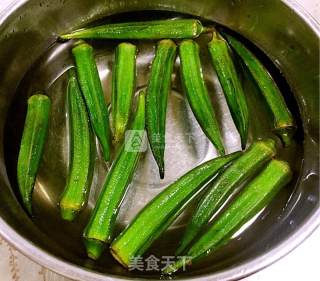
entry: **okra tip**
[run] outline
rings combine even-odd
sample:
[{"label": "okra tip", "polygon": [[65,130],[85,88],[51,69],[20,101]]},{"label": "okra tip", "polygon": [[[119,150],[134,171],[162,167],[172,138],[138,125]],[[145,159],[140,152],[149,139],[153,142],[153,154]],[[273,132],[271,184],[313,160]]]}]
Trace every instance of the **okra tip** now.
[{"label": "okra tip", "polygon": [[105,161],[108,162],[110,159],[110,154],[109,145],[106,141],[106,143],[101,143],[102,149],[102,154]]},{"label": "okra tip", "polygon": [[125,133],[125,130],[123,126],[121,126],[116,129],[112,139],[112,144],[115,146],[117,146],[121,141],[122,140]]},{"label": "okra tip", "polygon": [[287,178],[290,179],[291,179],[292,175],[292,171],[288,162],[280,160],[276,160],[278,159],[272,161],[272,164],[278,166],[279,170],[283,171],[286,175],[287,173]]},{"label": "okra tip", "polygon": [[135,51],[137,50],[137,46],[129,42],[121,42],[120,44],[119,42],[118,49],[119,47],[126,48],[127,50],[131,50]]},{"label": "okra tip", "polygon": [[202,24],[200,20],[195,19],[193,23],[194,34],[194,38],[199,36],[201,34],[207,32],[207,27],[204,27]]},{"label": "okra tip", "polygon": [[78,37],[76,36],[80,34],[79,33],[81,34],[83,30],[86,30],[84,29],[80,29],[76,30],[72,32],[60,35],[59,36],[58,38],[61,40],[65,41],[68,40],[73,39]]},{"label": "okra tip", "polygon": [[94,260],[96,260],[100,258],[104,250],[105,250],[106,244],[101,241],[94,239],[89,239],[85,238],[84,241],[85,246],[87,254],[88,257]]},{"label": "okra tip", "polygon": [[166,267],[162,270],[162,273],[166,275],[171,275],[177,271],[181,268],[183,268],[189,263],[191,262],[184,258],[181,259],[177,260],[176,262]]},{"label": "okra tip", "polygon": [[174,41],[170,39],[164,39],[160,40],[157,44],[158,45],[166,45],[170,46],[174,48],[176,47],[176,45]]},{"label": "okra tip", "polygon": [[224,40],[223,38],[218,32],[215,28],[211,28],[210,31],[207,31],[211,33],[211,39],[208,43],[208,45],[210,45],[214,43],[214,41],[219,40]]},{"label": "okra tip", "polygon": [[241,140],[241,146],[242,150],[245,150],[246,149],[247,141],[247,136],[240,136]]},{"label": "okra tip", "polygon": [[58,38],[58,40],[62,41],[66,41],[72,39],[72,38],[71,34],[62,34],[64,35],[59,35]]},{"label": "okra tip", "polygon": [[73,79],[77,79],[77,76],[76,67],[72,66],[74,67],[72,67],[67,71],[68,77],[69,80]]},{"label": "okra tip", "polygon": [[227,43],[227,42],[223,36],[214,28],[210,28],[212,29],[209,31],[207,31],[211,33],[211,39],[208,43],[208,45],[209,47],[216,43]]},{"label": "okra tip", "polygon": [[107,138],[99,138],[100,145],[101,149],[101,153],[104,160],[104,161],[108,162],[109,161],[111,157],[111,153],[110,149],[112,141],[110,136],[108,134]]},{"label": "okra tip", "polygon": [[280,139],[284,147],[289,147],[292,142],[292,138],[294,134],[296,129],[295,126],[290,126],[292,127],[280,128],[275,129],[275,133]]},{"label": "okra tip", "polygon": [[110,251],[110,252],[116,261],[117,260],[123,267],[127,268],[128,266],[128,264],[129,262],[126,263],[118,254],[116,250],[113,246],[113,244],[111,244]]},{"label": "okra tip", "polygon": [[138,94],[138,105],[141,104],[144,106],[145,106],[145,100],[146,94],[145,90],[140,90]]},{"label": "okra tip", "polygon": [[225,151],[223,144],[219,145],[216,145],[216,147],[220,156],[224,156],[226,154]]},{"label": "okra tip", "polygon": [[160,179],[164,179],[165,173],[164,165],[163,164],[161,165],[160,163],[159,167],[159,171]]},{"label": "okra tip", "polygon": [[29,200],[24,202],[24,205],[29,215],[32,216],[33,214],[32,203],[31,201],[32,199]]},{"label": "okra tip", "polygon": [[266,139],[261,140],[257,143],[259,143],[265,147],[265,148],[269,149],[272,153],[274,156],[276,153],[277,149],[275,140],[271,138],[268,138]]},{"label": "okra tip", "polygon": [[70,222],[74,220],[76,217],[78,213],[78,212],[73,209],[69,208],[60,207],[60,213],[63,220],[70,221]]},{"label": "okra tip", "polygon": [[74,53],[80,51],[92,51],[93,49],[93,47],[89,44],[85,42],[86,41],[79,39],[81,40],[78,40],[73,44],[72,48],[72,52]]},{"label": "okra tip", "polygon": [[211,33],[215,31],[214,27],[203,27],[203,29],[202,33]]},{"label": "okra tip", "polygon": [[186,237],[186,232],[185,234],[185,238],[184,236],[180,243],[180,244],[176,250],[175,253],[176,256],[180,256],[183,255],[186,249],[189,245],[191,241],[189,240],[191,239],[186,239],[189,237]]},{"label": "okra tip", "polygon": [[190,39],[183,39],[181,43],[180,42],[180,46],[189,45],[191,45],[198,46],[198,42],[197,44],[194,40]]},{"label": "okra tip", "polygon": [[33,94],[33,95],[28,98],[28,103],[32,103],[34,100],[41,101],[50,102],[50,98],[46,95],[45,95],[43,91],[38,91]]}]

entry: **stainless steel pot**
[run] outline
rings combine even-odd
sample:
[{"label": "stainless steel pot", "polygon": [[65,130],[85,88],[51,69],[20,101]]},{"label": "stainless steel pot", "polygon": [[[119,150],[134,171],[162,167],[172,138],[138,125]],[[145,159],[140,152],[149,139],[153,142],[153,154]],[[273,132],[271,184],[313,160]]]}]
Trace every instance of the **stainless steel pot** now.
[{"label": "stainless steel pot", "polygon": [[[201,1],[179,0],[155,0],[151,1],[121,0],[93,0],[89,1],[63,0],[59,1],[33,0],[13,0],[9,7],[0,7],[0,175],[0,234],[24,254],[39,263],[61,274],[77,280],[96,280],[131,279],[138,276],[125,271],[115,264],[103,262],[97,265],[87,260],[77,249],[73,251],[64,246],[63,236],[52,240],[49,229],[45,230],[28,218],[16,199],[12,179],[9,182],[7,159],[11,156],[10,141],[6,136],[6,129],[15,110],[13,103],[14,98],[19,100],[17,88],[25,74],[39,57],[55,42],[57,34],[70,30],[102,17],[123,12],[147,10],[165,10],[189,14],[220,23],[242,34],[262,49],[281,70],[291,87],[297,101],[303,125],[304,137],[303,141],[302,164],[298,169],[299,177],[292,193],[285,207],[281,210],[274,203],[270,210],[277,209],[257,228],[251,229],[241,241],[236,241],[227,255],[208,262],[185,273],[178,275],[179,279],[190,278],[208,280],[227,280],[240,278],[259,270],[287,254],[306,238],[318,225],[320,220],[318,167],[319,161],[319,26],[299,7],[290,1],[268,0],[205,0]],[[34,72],[34,79],[41,79],[38,72]],[[48,57],[47,63],[55,65]],[[149,275],[147,279],[159,277]]]}]

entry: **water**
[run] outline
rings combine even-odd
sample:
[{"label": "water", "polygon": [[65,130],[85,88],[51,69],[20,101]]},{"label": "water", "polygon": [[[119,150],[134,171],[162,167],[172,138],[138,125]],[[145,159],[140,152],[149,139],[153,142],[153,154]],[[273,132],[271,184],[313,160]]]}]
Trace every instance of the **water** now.
[{"label": "water", "polygon": [[[26,109],[26,100],[34,91],[44,89],[53,102],[51,118],[48,138],[36,183],[33,200],[35,213],[34,222],[44,232],[63,247],[82,264],[99,271],[132,276],[133,273],[126,272],[107,254],[96,263],[86,258],[81,239],[81,234],[100,191],[109,167],[101,159],[98,144],[95,162],[95,175],[91,188],[90,201],[87,207],[75,222],[68,223],[61,220],[57,205],[65,184],[68,171],[69,153],[66,102],[66,71],[73,66],[73,60],[71,55],[72,41],[64,43],[57,43],[51,46],[26,74],[16,94],[16,98],[8,114],[8,121],[6,127],[6,144],[5,151],[10,151],[10,157],[6,158],[9,176],[14,190],[19,198],[16,180],[16,163]],[[143,155],[120,212],[117,223],[117,233],[127,225],[141,208],[165,187],[187,171],[203,162],[216,156],[216,151],[203,134],[190,109],[181,88],[179,68],[179,59],[177,59],[174,70],[172,89],[169,99],[166,136],[167,144],[165,156],[166,176],[164,180],[159,179],[158,170],[150,150]],[[302,161],[302,129],[297,107],[289,86],[279,71],[262,52],[244,40],[264,63],[275,78],[296,118],[299,128],[293,144],[289,149],[280,149],[279,158],[289,161],[294,171],[294,179],[291,184],[282,190],[274,202],[267,208],[241,232],[237,233],[235,239],[226,247],[195,267],[200,269],[212,263],[218,269],[226,264],[232,263],[243,255],[243,246],[252,243],[254,235],[265,229],[266,221],[273,224],[275,218],[280,215],[298,179]],[[233,122],[215,72],[211,64],[206,46],[210,36],[204,35],[197,39],[201,49],[201,58],[204,77],[218,117],[227,151],[229,153],[240,149],[240,139]],[[242,77],[251,115],[249,143],[258,138],[271,136],[272,121],[263,100],[254,83],[247,78]],[[94,46],[96,59],[105,95],[105,100],[109,105],[111,94],[111,74],[115,48],[120,41],[107,41],[88,42]],[[187,222],[195,206],[195,201],[154,245],[147,255],[152,254],[159,256],[173,254]],[[137,69],[137,90],[146,87],[148,80],[156,42],[152,41],[144,42],[131,41],[138,46]],[[108,18],[102,22],[131,20],[136,18],[142,19],[168,18],[185,16],[169,13],[147,13],[118,15]],[[147,272],[148,276],[157,273]]]}]

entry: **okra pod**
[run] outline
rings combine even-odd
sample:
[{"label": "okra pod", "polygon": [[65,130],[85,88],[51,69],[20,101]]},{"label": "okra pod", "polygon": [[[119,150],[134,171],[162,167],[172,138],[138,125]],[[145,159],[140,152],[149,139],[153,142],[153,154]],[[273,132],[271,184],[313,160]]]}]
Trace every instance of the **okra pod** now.
[{"label": "okra pod", "polygon": [[267,140],[255,142],[249,149],[249,150],[231,164],[221,175],[217,177],[209,187],[204,195],[201,199],[196,210],[187,226],[186,230],[176,254],[179,255],[186,249],[195,238],[206,226],[213,215],[222,205],[234,189],[246,180],[252,176],[269,161],[276,155],[276,149],[275,142],[271,139],[267,139]]},{"label": "okra pod", "polygon": [[253,179],[241,193],[214,222],[206,232],[195,243],[186,254],[186,259],[177,261],[175,264],[171,265],[164,270],[165,273],[170,274],[187,264],[189,265],[195,261],[206,256],[225,244],[230,241],[231,237],[247,222],[252,218],[262,209],[269,204],[281,188],[288,184],[292,177],[292,174],[288,163],[277,160],[272,160],[257,177]]},{"label": "okra pod", "polygon": [[220,154],[223,156],[225,152],[219,127],[208,93],[203,77],[199,53],[199,45],[195,42],[191,40],[183,40],[179,47],[179,52],[181,63],[181,75],[183,87],[192,110],[199,124],[206,135],[215,146]]},{"label": "okra pod", "polygon": [[28,99],[28,105],[26,118],[22,137],[17,166],[17,176],[19,188],[23,203],[29,214],[32,214],[32,197],[34,186],[46,139],[48,130],[49,119],[51,107],[51,102],[48,96],[45,95],[41,92],[37,92]]},{"label": "okra pod", "polygon": [[211,178],[233,160],[237,158],[241,153],[238,152],[208,161],[190,171],[181,177],[175,182],[169,186],[159,194],[145,206],[127,227],[111,244],[111,253],[124,267],[128,267],[132,259],[143,254],[153,242],[157,238],[162,234],[179,215],[192,199]]},{"label": "okra pod", "polygon": [[217,74],[229,107],[232,117],[240,135],[243,150],[246,146],[248,136],[249,116],[248,108],[246,98],[232,58],[231,55],[230,50],[227,43],[220,35],[215,32],[213,32],[212,40],[208,43],[208,47],[212,62]]},{"label": "okra pod", "polygon": [[270,74],[260,61],[256,58],[254,54],[250,51],[239,41],[235,38],[229,35],[224,33],[224,35],[228,42],[235,51],[239,56],[243,62],[258,86],[268,105],[273,115],[275,132],[281,139],[285,146],[288,146],[291,142],[292,137],[295,131],[296,126],[292,115],[287,106],[280,90]]},{"label": "okra pod", "polygon": [[148,40],[161,39],[172,39],[195,38],[199,36],[202,33],[208,30],[204,27],[203,27],[200,21],[195,19],[175,19],[171,20],[159,20],[149,21],[133,22],[109,24],[99,26],[90,28],[85,28],[77,30],[68,34],[61,35],[60,38],[64,40],[73,39],[144,39]]},{"label": "okra pod", "polygon": [[70,148],[70,168],[66,186],[60,201],[60,212],[63,219],[70,221],[74,220],[77,215],[87,203],[92,177],[92,156],[93,150],[92,137],[87,110],[78,83],[75,69],[71,69],[68,74],[69,76],[67,90],[67,96],[69,124]]},{"label": "okra pod", "polygon": [[146,127],[148,135],[149,143],[155,159],[158,165],[159,169],[160,178],[164,179],[164,162],[165,140],[166,116],[168,95],[170,91],[173,68],[176,56],[176,45],[171,39],[165,39],[167,40],[162,40],[158,43],[155,57],[152,64],[151,73],[147,89],[146,102]]},{"label": "okra pod", "polygon": [[115,60],[113,68],[112,79],[112,113],[113,135],[113,139],[114,143],[118,143],[122,141],[129,122],[133,97],[134,93],[136,76],[136,55],[137,49],[135,45],[128,43],[120,43],[117,47],[115,53]]},{"label": "okra pod", "polygon": [[109,118],[103,90],[93,53],[93,48],[88,44],[82,41],[77,43],[72,50],[75,60],[79,82],[89,114],[91,125],[102,147],[104,160],[108,161],[110,157],[110,135]]},{"label": "okra pod", "polygon": [[[134,173],[136,167],[141,153],[140,148],[143,144],[141,139],[137,147],[135,146],[132,150],[126,146],[129,144],[123,143],[118,155],[107,176],[101,193],[92,214],[89,222],[84,231],[83,237],[88,256],[93,259],[98,259],[101,255],[106,245],[111,242],[115,221],[119,211],[119,207]],[[138,98],[138,105],[131,129],[135,131],[143,132],[145,125],[145,94],[141,91]],[[134,142],[135,135],[132,136]]]}]

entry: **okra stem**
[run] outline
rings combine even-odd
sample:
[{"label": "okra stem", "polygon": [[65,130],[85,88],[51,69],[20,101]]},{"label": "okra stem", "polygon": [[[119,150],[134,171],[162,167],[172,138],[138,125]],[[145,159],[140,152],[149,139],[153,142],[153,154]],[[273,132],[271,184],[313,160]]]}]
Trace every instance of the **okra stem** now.
[{"label": "okra stem", "polygon": [[34,186],[42,155],[44,146],[48,131],[49,118],[51,107],[51,102],[48,96],[45,95],[41,92],[37,92],[28,99],[28,108],[21,143],[18,159],[17,170],[17,176],[19,188],[23,203],[29,214],[32,214],[32,197]]},{"label": "okra stem", "polygon": [[162,40],[158,43],[155,57],[152,64],[151,73],[147,89],[146,102],[146,127],[148,135],[149,143],[155,159],[158,165],[159,169],[160,178],[164,179],[164,162],[165,140],[166,116],[168,95],[169,95],[174,62],[176,57],[176,44],[171,40]]},{"label": "okra stem", "polygon": [[248,136],[249,116],[248,108],[245,95],[244,94],[243,89],[230,53],[231,52],[226,41],[214,31],[212,34],[213,35],[212,40],[208,43],[208,47],[212,62],[215,69],[222,87],[235,124],[239,132],[241,139],[242,148],[244,149],[246,145]]},{"label": "okra stem", "polygon": [[206,135],[222,156],[225,152],[219,127],[208,93],[203,77],[199,53],[199,47],[197,43],[191,40],[184,40],[179,47],[179,52],[181,63],[181,69],[182,83],[188,100],[192,110],[199,124]]},{"label": "okra stem", "polygon": [[173,39],[194,38],[198,37],[201,33],[206,31],[199,20],[191,19],[175,19],[171,20],[159,20],[149,21],[133,22],[110,24],[103,25],[90,28],[85,28],[77,30],[68,34],[61,35],[60,38],[64,40],[73,39],[144,39],[148,40],[161,39]]},{"label": "okra stem", "polygon": [[213,159],[195,168],[184,175],[164,190],[145,206],[127,227],[111,244],[111,253],[124,267],[128,267],[132,258],[142,255],[146,251],[156,238],[160,236],[178,216],[188,204],[191,200],[211,178],[230,162],[238,157],[241,153],[237,152],[226,156]]},{"label": "okra stem", "polygon": [[260,61],[256,58],[254,54],[250,51],[239,41],[235,38],[227,34],[223,33],[228,42],[235,51],[239,56],[243,62],[258,86],[268,105],[273,115],[274,121],[274,125],[276,134],[280,137],[285,146],[289,145],[296,128],[293,117],[286,104],[281,92],[270,74]]},{"label": "okra stem", "polygon": [[230,241],[231,237],[247,222],[257,214],[260,210],[271,202],[281,188],[285,186],[292,179],[292,174],[288,163],[277,160],[272,160],[256,178],[251,181],[241,193],[214,222],[207,232],[204,233],[190,249],[186,254],[186,260],[184,261],[180,260],[165,269],[164,272],[170,274],[176,271],[187,263],[189,265],[193,262],[208,255]]},{"label": "okra stem", "polygon": [[110,135],[109,118],[103,90],[93,53],[93,48],[88,44],[82,41],[81,41],[76,44],[72,50],[75,59],[78,77],[80,85],[86,104],[93,129],[102,147],[103,155],[105,160],[108,161],[110,157]]},{"label": "okra stem", "polygon": [[134,91],[135,86],[136,74],[136,55],[137,49],[135,45],[128,43],[120,43],[116,49],[115,56],[115,60],[113,68],[112,79],[112,113],[113,135],[114,135],[113,139],[114,143],[120,143],[123,138],[129,122]]},{"label": "okra stem", "polygon": [[[145,94],[141,91],[138,98],[138,105],[131,129],[133,130],[134,134],[138,133],[138,136],[132,134],[132,139],[123,143],[118,155],[107,176],[101,193],[88,223],[84,231],[83,236],[88,256],[93,259],[98,259],[101,255],[106,245],[111,242],[115,222],[123,198],[134,173],[136,167],[141,153],[140,150],[143,144],[143,139],[139,140],[143,136],[145,125]],[[130,147],[130,141],[134,142],[137,137],[139,138],[138,146]]]},{"label": "okra stem", "polygon": [[69,111],[69,118],[70,152],[70,168],[66,186],[60,201],[60,210],[62,218],[69,221],[74,220],[77,215],[87,203],[88,195],[90,188],[93,173],[92,170],[92,162],[91,160],[93,151],[91,142],[92,138],[87,110],[79,86],[75,70],[71,69],[69,72],[69,77],[67,91],[67,95]]},{"label": "okra stem", "polygon": [[180,256],[193,240],[204,228],[208,223],[213,214],[219,209],[235,188],[252,176],[267,162],[271,160],[271,158],[275,156],[276,150],[275,142],[271,139],[268,139],[263,141],[258,141],[251,146],[248,151],[244,153],[241,157],[236,160],[218,177],[213,182],[208,188],[206,192],[198,204],[198,206],[187,226],[187,228],[176,254]]}]

